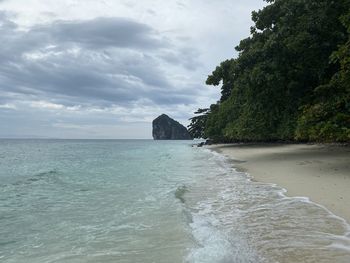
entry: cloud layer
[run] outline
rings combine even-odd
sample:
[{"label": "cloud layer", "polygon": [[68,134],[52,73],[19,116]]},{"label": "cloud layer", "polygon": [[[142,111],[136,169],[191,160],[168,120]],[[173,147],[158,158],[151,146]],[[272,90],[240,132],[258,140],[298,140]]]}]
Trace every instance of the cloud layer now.
[{"label": "cloud layer", "polygon": [[[37,25],[26,31],[19,30],[17,25],[2,15],[0,33],[6,40],[0,44],[2,91],[6,94],[32,96],[40,100],[50,98],[61,103],[70,105],[76,103],[84,105],[91,104],[96,106],[110,104],[119,104],[125,105],[142,100],[158,104],[191,103],[195,94],[194,90],[183,89],[168,79],[161,66],[164,59],[171,63],[177,64],[177,60],[190,64],[192,59],[187,57],[188,52],[179,51],[168,41],[164,39],[154,30],[147,25],[120,18],[99,18],[83,21],[56,21],[49,25]],[[171,51],[177,59],[172,61],[167,56]]]},{"label": "cloud layer", "polygon": [[[206,76],[220,60],[213,62],[213,52],[221,47],[206,50],[211,37],[215,37],[215,33],[208,28],[208,38],[193,26],[199,22],[188,24],[189,31],[179,31],[179,21],[172,19],[160,21],[162,8],[161,4],[154,10],[140,6],[138,2],[124,1],[119,7],[130,11],[129,17],[122,16],[122,12],[106,15],[102,12],[93,18],[89,15],[65,17],[64,14],[38,13],[38,17],[50,17],[39,22],[26,20],[15,0],[2,1],[0,6],[8,4],[6,11],[0,11],[0,33],[2,37],[0,44],[0,121],[4,127],[0,133],[0,137],[20,136],[106,138],[127,137],[150,138],[150,121],[160,113],[167,113],[183,121],[198,107],[216,99],[219,92],[203,86]],[[187,6],[179,1],[174,1],[178,9],[190,13],[194,11],[191,6]],[[149,24],[143,19],[135,19],[143,9],[149,19]],[[87,11],[95,3],[96,7],[102,4],[98,1],[86,1]],[[190,5],[209,6],[206,2],[202,4],[189,1]],[[77,1],[84,14],[84,1]],[[127,132],[129,126],[133,130],[136,126],[138,132]],[[218,30],[218,37],[226,31]],[[37,10],[48,7],[38,5]],[[182,22],[190,23],[191,18]]]}]

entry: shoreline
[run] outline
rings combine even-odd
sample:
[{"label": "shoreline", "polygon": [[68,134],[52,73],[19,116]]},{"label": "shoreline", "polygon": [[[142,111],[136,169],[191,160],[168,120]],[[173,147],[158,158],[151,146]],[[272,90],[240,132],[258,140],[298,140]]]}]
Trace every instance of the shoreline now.
[{"label": "shoreline", "polygon": [[311,201],[323,206],[337,216],[341,217],[350,223],[350,146],[332,145],[287,144],[219,144],[215,145],[207,146],[208,149],[213,150],[228,157],[239,171],[246,172],[256,181],[275,184],[287,190],[286,195],[292,197],[308,197]]}]

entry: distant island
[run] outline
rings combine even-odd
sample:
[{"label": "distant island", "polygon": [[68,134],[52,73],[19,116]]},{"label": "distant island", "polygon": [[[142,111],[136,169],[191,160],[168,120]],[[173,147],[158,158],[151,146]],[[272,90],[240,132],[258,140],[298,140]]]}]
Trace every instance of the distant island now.
[{"label": "distant island", "polygon": [[153,121],[152,126],[153,130],[152,133],[154,140],[191,140],[193,139],[189,132],[188,132],[187,128],[165,114],[162,114],[154,120]]}]

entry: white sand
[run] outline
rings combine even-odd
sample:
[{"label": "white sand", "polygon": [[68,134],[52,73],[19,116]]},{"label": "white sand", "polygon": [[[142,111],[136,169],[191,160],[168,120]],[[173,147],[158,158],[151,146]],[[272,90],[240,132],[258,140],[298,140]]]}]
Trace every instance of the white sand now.
[{"label": "white sand", "polygon": [[235,167],[247,172],[257,181],[269,183],[274,183],[286,189],[288,196],[299,196],[308,197],[313,201],[324,206],[335,214],[345,219],[350,223],[350,147],[345,146],[325,145],[308,145],[304,144],[282,145],[267,144],[257,145],[234,145],[217,145],[208,147],[214,150],[223,153],[231,158]]}]

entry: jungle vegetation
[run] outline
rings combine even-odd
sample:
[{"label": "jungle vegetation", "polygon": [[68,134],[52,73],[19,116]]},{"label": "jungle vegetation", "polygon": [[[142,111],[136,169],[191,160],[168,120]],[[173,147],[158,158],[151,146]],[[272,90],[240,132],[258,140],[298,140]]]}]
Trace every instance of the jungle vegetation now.
[{"label": "jungle vegetation", "polygon": [[206,109],[199,109],[191,120],[189,130],[194,138],[209,138],[216,141],[224,142],[247,141],[307,141],[330,142],[350,142],[350,0],[267,0],[267,6],[261,10],[252,12],[253,27],[248,38],[242,40],[236,48],[238,55],[223,62],[207,77],[206,84],[221,87],[221,97],[219,101],[211,105]]}]

